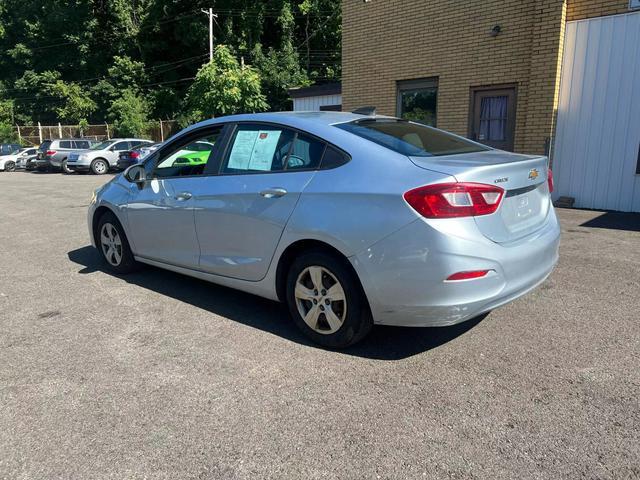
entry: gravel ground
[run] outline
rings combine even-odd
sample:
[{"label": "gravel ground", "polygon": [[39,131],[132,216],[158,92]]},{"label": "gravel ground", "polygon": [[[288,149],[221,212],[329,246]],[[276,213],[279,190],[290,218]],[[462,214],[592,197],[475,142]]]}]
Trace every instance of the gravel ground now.
[{"label": "gravel ground", "polygon": [[104,176],[0,172],[0,478],[487,478],[640,478],[640,216],[560,209],[563,232],[560,265],[544,285],[531,294],[482,318],[452,328],[426,329],[377,328],[362,344],[344,352],[326,351],[309,344],[296,330],[279,304],[154,268],[121,279],[104,271],[97,253],[89,246],[84,214],[92,190],[106,180]]}]

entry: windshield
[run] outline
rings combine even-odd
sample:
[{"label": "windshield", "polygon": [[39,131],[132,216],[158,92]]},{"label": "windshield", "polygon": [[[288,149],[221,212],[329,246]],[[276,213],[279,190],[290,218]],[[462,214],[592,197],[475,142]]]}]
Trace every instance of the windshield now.
[{"label": "windshield", "polygon": [[477,152],[489,150],[488,148],[452,134],[424,125],[408,121],[392,119],[369,119],[335,125],[336,127],[344,130],[388,148],[398,153],[410,156],[418,156],[425,157]]},{"label": "windshield", "polygon": [[102,150],[110,146],[113,142],[113,141],[108,140],[110,141],[104,141],[100,143],[94,145],[89,148],[92,150]]}]

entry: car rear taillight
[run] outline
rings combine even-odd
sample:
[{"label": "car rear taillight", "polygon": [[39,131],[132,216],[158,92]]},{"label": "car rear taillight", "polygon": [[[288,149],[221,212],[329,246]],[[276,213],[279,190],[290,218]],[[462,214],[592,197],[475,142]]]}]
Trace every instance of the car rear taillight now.
[{"label": "car rear taillight", "polygon": [[554,190],[554,186],[553,175],[551,168],[548,168],[548,185],[549,191],[551,194]]},{"label": "car rear taillight", "polygon": [[494,213],[498,208],[504,195],[504,190],[498,186],[474,183],[446,183],[425,186],[416,188],[405,193],[404,198],[411,207],[426,218],[449,218],[486,215]]},{"label": "car rear taillight", "polygon": [[136,159],[140,157],[140,153],[136,151],[132,151],[130,152],[130,156],[132,159]]},{"label": "car rear taillight", "polygon": [[48,156],[52,156],[56,154],[57,152],[53,150],[48,150],[44,153]]}]

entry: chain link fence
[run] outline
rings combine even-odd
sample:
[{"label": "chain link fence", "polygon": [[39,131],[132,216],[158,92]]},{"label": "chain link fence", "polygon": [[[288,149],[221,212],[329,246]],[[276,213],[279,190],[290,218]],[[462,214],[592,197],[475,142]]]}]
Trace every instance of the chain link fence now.
[{"label": "chain link fence", "polygon": [[[88,138],[96,141],[100,141],[114,138],[114,133],[113,126],[106,123],[102,124],[85,125],[82,129],[80,125],[64,125],[60,124],[54,125],[16,125],[14,128],[21,144],[26,145],[39,145],[44,139],[77,138]],[[157,142],[164,141],[180,130],[177,121],[173,120],[159,120],[151,123],[147,134],[141,136]]]}]

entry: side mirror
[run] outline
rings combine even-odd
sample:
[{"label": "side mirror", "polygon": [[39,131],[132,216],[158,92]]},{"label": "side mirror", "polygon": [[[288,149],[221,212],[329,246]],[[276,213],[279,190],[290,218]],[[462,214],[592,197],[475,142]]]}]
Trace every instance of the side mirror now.
[{"label": "side mirror", "polygon": [[135,164],[137,165],[133,165],[126,169],[123,175],[129,182],[137,184],[142,187],[147,180],[146,172],[144,166],[139,164]]}]

